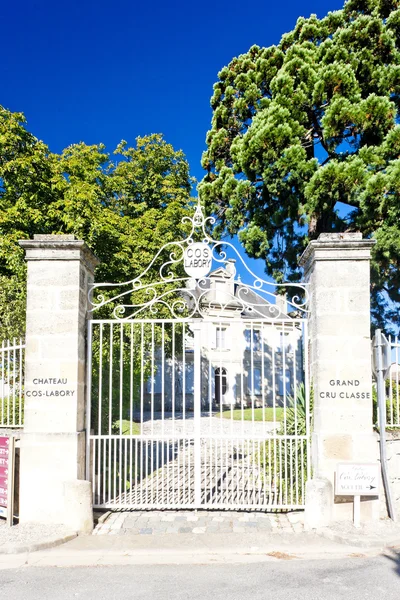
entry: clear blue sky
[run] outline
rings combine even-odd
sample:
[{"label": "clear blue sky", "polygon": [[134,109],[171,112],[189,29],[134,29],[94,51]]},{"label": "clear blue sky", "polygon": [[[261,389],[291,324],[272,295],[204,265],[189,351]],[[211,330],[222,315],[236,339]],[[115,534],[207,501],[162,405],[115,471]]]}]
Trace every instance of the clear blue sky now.
[{"label": "clear blue sky", "polygon": [[71,0],[67,3],[47,0],[22,0],[17,3],[5,0],[0,9],[2,47],[0,104],[11,110],[24,112],[28,120],[28,128],[54,151],[59,152],[71,143],[82,141],[88,144],[103,142],[111,152],[122,138],[133,144],[136,136],[159,132],[176,148],[184,151],[189,161],[192,173],[199,181],[203,175],[200,160],[211,118],[210,99],[218,71],[234,57],[245,52],[254,44],[267,46],[278,42],[282,34],[292,29],[298,16],[322,15],[342,7],[342,0],[287,0],[283,2],[269,0],[198,2],[180,0],[173,2],[122,0],[107,1],[99,0]]},{"label": "clear blue sky", "polygon": [[0,103],[12,111],[23,111],[27,116],[29,129],[57,152],[71,143],[83,141],[89,144],[103,142],[111,150],[122,138],[132,143],[137,135],[162,132],[167,140],[187,155],[193,175],[200,179],[203,174],[199,163],[211,117],[209,102],[218,71],[235,56],[247,51],[252,44],[267,46],[278,42],[283,33],[292,29],[298,16],[323,15],[342,6],[342,0],[262,1],[240,2],[236,0],[209,2],[177,1],[173,2],[123,0],[105,1],[71,0],[67,3],[47,0],[23,0],[17,3],[3,2],[0,11],[2,30],[1,92]]}]

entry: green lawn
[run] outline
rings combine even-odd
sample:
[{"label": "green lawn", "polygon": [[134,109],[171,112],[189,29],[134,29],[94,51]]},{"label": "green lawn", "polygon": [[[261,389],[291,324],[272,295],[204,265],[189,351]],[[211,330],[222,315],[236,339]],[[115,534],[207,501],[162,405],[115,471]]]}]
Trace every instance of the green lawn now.
[{"label": "green lawn", "polygon": [[[122,435],[130,435],[131,433],[131,421],[127,420],[122,420],[121,422],[119,421],[118,420],[115,424],[119,434],[120,426],[121,423],[122,425]],[[132,435],[139,435],[140,433],[140,426],[137,422],[132,422]]]},{"label": "green lawn", "polygon": [[[274,411],[272,407],[265,407],[264,409],[260,408],[254,408],[254,421],[261,421],[272,422],[275,420],[278,422],[283,421],[283,408],[279,407],[275,408],[275,419],[274,418]],[[222,416],[225,418],[230,419],[233,412],[233,419],[238,420],[253,421],[252,408],[247,408],[242,411],[241,409],[235,409],[232,411],[229,409],[223,411]],[[219,414],[215,416],[220,416],[221,413],[217,413]],[[264,411],[264,420],[263,417],[263,409]]]},{"label": "green lawn", "polygon": [[[283,408],[279,407],[275,408],[275,419],[274,418],[274,413],[273,408],[267,406],[264,410],[264,418],[265,422],[273,422],[276,419],[277,423],[283,420]],[[252,421],[252,408],[247,408],[243,410],[243,417],[241,409],[233,409],[233,419],[241,422],[242,418],[246,421]],[[127,420],[122,420],[122,435],[131,435],[131,421]],[[262,408],[254,408],[254,421],[262,422],[263,420]],[[140,424],[132,421],[132,435],[140,435]],[[223,418],[230,419],[231,417],[231,410],[229,409],[222,412]],[[119,420],[114,424],[119,434],[120,421]],[[221,413],[219,413],[215,416],[220,417]]]}]

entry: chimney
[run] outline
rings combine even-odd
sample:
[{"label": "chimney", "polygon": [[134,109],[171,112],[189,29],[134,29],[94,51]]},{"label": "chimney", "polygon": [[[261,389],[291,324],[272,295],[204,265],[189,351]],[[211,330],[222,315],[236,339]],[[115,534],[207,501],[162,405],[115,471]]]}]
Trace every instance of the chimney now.
[{"label": "chimney", "polygon": [[236,261],[235,259],[228,259],[225,264],[226,265],[225,268],[228,274],[232,277],[234,277],[236,273],[236,269],[235,265]]},{"label": "chimney", "polygon": [[287,314],[287,295],[286,293],[282,295],[278,293],[275,297],[275,302],[280,314]]}]

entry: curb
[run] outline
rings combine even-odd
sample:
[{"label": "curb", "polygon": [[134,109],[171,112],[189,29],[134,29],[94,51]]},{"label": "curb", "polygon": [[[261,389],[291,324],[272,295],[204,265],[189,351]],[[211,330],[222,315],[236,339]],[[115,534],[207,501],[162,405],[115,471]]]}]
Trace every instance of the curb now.
[{"label": "curb", "polygon": [[387,549],[392,549],[400,547],[400,540],[399,538],[391,540],[377,540],[376,542],[366,539],[353,539],[343,535],[333,532],[328,529],[324,530],[316,530],[316,534],[321,537],[345,546],[349,546],[380,551]]},{"label": "curb", "polygon": [[95,522],[95,527],[102,524],[113,514],[111,510],[109,510],[100,515],[97,519],[97,522]]},{"label": "curb", "polygon": [[29,553],[52,548],[63,544],[77,537],[78,533],[74,533],[68,534],[62,537],[49,538],[46,541],[33,543],[29,545],[13,544],[14,545],[9,544],[2,547],[0,547],[0,555],[12,555],[25,553]]},{"label": "curb", "polygon": [[176,551],[170,549],[162,551],[150,551],[146,549],[121,553],[117,552],[104,552],[100,554],[87,553],[83,552],[78,555],[73,552],[67,552],[55,557],[50,553],[45,556],[40,555],[36,559],[35,554],[30,555],[23,559],[26,565],[32,567],[84,567],[105,567],[135,565],[199,565],[212,564],[229,565],[252,563],[264,563],[269,562],[276,563],[284,561],[328,561],[352,558],[356,559],[361,558],[365,559],[377,556],[380,552],[369,550],[362,552],[360,548],[349,547],[345,552],[343,547],[339,550],[322,551],[316,547],[312,552],[304,552],[299,548],[290,550],[271,547],[257,549],[243,548],[228,552],[224,549],[206,549],[196,552],[191,549]]}]

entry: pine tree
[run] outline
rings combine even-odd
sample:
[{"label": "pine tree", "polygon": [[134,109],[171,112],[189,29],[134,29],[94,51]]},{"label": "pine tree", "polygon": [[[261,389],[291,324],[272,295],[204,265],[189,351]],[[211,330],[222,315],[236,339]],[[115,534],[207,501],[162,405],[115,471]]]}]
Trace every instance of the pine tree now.
[{"label": "pine tree", "polygon": [[278,45],[265,48],[254,46],[246,53],[234,59],[220,71],[211,101],[213,111],[212,128],[207,135],[207,149],[201,161],[207,173],[198,189],[209,211],[217,215],[217,234],[238,234],[249,256],[264,259],[267,273],[279,281],[300,279],[298,259],[308,242],[323,232],[361,231],[365,237],[374,237],[377,242],[374,249],[372,286],[373,316],[376,324],[389,326],[390,322],[399,324],[400,278],[400,13],[398,0],[349,0],[341,11],[329,12],[322,20],[313,15],[299,18],[293,31],[284,35]]}]

